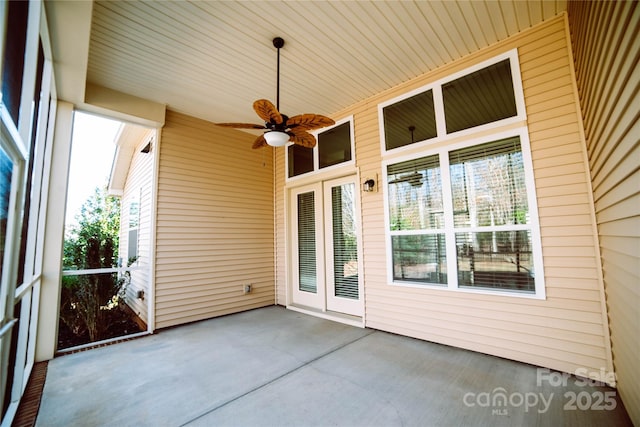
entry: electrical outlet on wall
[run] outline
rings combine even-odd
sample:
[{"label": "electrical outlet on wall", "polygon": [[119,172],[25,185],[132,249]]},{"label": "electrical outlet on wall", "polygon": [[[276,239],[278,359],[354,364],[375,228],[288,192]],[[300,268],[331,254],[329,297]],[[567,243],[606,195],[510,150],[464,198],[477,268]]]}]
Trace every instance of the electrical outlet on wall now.
[{"label": "electrical outlet on wall", "polygon": [[247,284],[243,285],[243,294],[246,294],[251,293],[252,289],[252,285],[250,284]]}]

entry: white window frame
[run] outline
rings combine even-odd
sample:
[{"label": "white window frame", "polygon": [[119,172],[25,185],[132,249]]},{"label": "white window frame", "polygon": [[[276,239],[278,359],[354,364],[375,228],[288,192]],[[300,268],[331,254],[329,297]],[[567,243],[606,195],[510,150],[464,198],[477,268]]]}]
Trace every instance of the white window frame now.
[{"label": "white window frame", "polygon": [[[525,121],[527,118],[517,49],[513,49],[441,79],[386,101],[378,104],[378,117],[380,141],[380,147],[383,158],[387,155],[400,155],[408,151],[424,148],[428,146],[453,139],[461,138],[485,131]],[[446,133],[446,126],[442,93],[442,86],[445,84],[505,60],[509,58],[517,114],[514,116],[466,129],[450,133]],[[432,89],[435,114],[437,136],[410,144],[386,150],[386,141],[383,108],[422,93]]]},{"label": "white window frame", "polygon": [[[387,275],[387,281],[389,285],[427,289],[446,290],[460,292],[542,299],[546,298],[545,291],[544,272],[537,202],[528,130],[526,125],[518,128],[504,131],[443,146],[428,148],[420,152],[391,159],[385,159],[382,163],[382,171],[384,186],[386,253],[388,262]],[[455,239],[455,233],[461,231],[454,224],[449,163],[449,152],[459,149],[505,139],[511,137],[519,137],[522,151],[529,216],[529,224],[509,226],[509,230],[528,230],[531,234],[531,241],[535,283],[535,293],[503,289],[495,290],[487,288],[478,288],[458,287],[457,255]],[[392,235],[398,235],[390,230],[390,216],[387,166],[409,160],[438,154],[439,158],[442,185],[444,212],[447,272],[447,284],[432,284],[414,281],[393,281],[393,256],[391,242]],[[501,226],[492,227],[465,227],[464,231],[478,232],[476,231],[489,232]],[[417,230],[418,235],[423,231]]]},{"label": "white window frame", "polygon": [[318,143],[313,149],[313,169],[312,171],[291,177],[288,176],[289,166],[289,158],[288,154],[289,146],[294,145],[293,143],[288,143],[285,147],[285,183],[301,181],[309,177],[317,177],[324,174],[331,175],[342,169],[354,170],[355,166],[355,148],[354,127],[353,114],[340,120],[336,121],[334,125],[311,132],[317,140],[319,135],[330,130],[346,123],[350,123],[350,138],[351,160],[343,162],[323,168],[319,168],[319,160]]},{"label": "white window frame", "polygon": [[[140,226],[141,216],[141,210],[142,188],[139,187],[132,191],[127,201],[127,221],[126,236],[127,240],[126,257],[122,261],[122,266],[129,267],[129,262],[132,257],[130,251],[132,242],[130,241],[131,235],[131,231],[136,230],[136,240],[135,245],[136,251],[135,255],[136,259],[136,264],[139,257]],[[133,228],[131,225],[132,219],[131,213],[132,215],[131,209],[135,202],[137,205],[137,212],[136,224]],[[122,210],[121,212],[121,218],[122,216]]]},{"label": "white window frame", "polygon": [[[427,289],[540,299],[546,299],[541,239],[535,185],[526,117],[526,111],[517,48],[508,51],[412,91],[378,104],[379,130],[382,158],[382,175],[384,203],[387,265],[387,281],[389,285]],[[498,289],[458,287],[457,258],[451,189],[451,181],[449,165],[449,153],[455,150],[516,136],[520,138],[525,174],[525,181],[529,210],[529,224],[510,227],[510,230],[523,229],[530,230],[535,282],[535,292],[524,292],[505,289]],[[438,155],[441,172],[444,211],[445,215],[445,230],[447,274],[447,285],[435,284],[413,281],[393,281],[393,256],[391,242],[391,235],[403,234],[390,231],[390,221],[387,167],[388,165],[431,155]],[[509,59],[517,114],[508,118],[447,134],[442,93],[442,85],[505,60]],[[432,89],[434,102],[437,136],[433,138],[386,150],[383,108]],[[493,231],[485,227],[481,229],[466,228],[465,231]],[[434,234],[429,230],[424,232],[420,230],[417,234]]]}]

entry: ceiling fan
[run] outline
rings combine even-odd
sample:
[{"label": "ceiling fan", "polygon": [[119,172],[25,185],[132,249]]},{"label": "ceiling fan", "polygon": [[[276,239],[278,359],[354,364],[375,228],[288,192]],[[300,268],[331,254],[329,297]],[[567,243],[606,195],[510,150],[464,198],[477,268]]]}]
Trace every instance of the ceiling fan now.
[{"label": "ceiling fan", "polygon": [[277,37],[272,40],[277,52],[277,94],[276,105],[265,99],[256,100],[253,104],[253,108],[259,117],[264,120],[265,124],[261,125],[246,123],[215,123],[220,126],[244,129],[266,129],[265,133],[259,136],[252,145],[253,150],[268,145],[276,147],[283,146],[290,141],[303,147],[312,148],[316,145],[316,138],[309,131],[318,129],[335,124],[334,120],[318,114],[302,114],[290,117],[279,112],[280,66],[280,49],[284,44],[284,39]]}]

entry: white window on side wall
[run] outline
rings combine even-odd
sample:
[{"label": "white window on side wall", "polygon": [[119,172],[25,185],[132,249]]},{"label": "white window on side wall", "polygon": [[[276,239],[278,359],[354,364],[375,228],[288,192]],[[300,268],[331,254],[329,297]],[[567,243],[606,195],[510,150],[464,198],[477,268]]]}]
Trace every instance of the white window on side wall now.
[{"label": "white window on side wall", "polygon": [[127,265],[131,265],[137,260],[138,256],[139,231],[140,219],[140,194],[141,190],[133,191],[133,195],[129,204],[128,215],[128,238],[127,261]]}]

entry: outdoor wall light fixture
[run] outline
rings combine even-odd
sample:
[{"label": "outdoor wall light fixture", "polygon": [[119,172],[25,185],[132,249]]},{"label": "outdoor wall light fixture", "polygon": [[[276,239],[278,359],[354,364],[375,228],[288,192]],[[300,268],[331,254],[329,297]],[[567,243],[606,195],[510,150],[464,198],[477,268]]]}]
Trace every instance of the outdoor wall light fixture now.
[{"label": "outdoor wall light fixture", "polygon": [[362,187],[364,192],[373,192],[375,189],[375,180],[371,178],[365,180]]},{"label": "outdoor wall light fixture", "polygon": [[280,147],[285,145],[289,141],[290,137],[287,133],[279,131],[269,131],[264,134],[264,138],[268,145],[275,147]]}]

